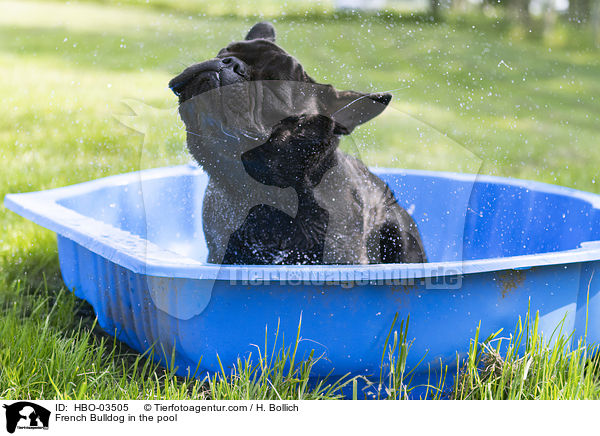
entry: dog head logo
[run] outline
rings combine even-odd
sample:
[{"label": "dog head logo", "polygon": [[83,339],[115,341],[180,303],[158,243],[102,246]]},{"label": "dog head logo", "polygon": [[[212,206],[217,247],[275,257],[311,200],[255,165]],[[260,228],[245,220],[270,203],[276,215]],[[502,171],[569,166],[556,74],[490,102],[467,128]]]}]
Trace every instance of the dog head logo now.
[{"label": "dog head logo", "polygon": [[4,405],[6,417],[6,428],[9,433],[14,433],[17,428],[22,429],[48,429],[50,416],[51,412],[43,407],[31,402],[21,401],[23,402],[17,402],[10,405]]}]

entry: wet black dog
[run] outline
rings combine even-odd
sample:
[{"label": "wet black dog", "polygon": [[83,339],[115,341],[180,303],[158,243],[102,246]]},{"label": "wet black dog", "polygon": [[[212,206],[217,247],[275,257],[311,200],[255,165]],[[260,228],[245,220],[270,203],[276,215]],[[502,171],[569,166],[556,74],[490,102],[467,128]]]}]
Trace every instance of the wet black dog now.
[{"label": "wet black dog", "polygon": [[203,225],[209,249],[209,262],[229,264],[310,264],[419,263],[427,260],[416,224],[407,212],[399,206],[388,186],[369,171],[362,162],[338,150],[340,137],[382,112],[392,97],[388,94],[367,94],[350,91],[339,91],[329,85],[317,84],[295,59],[275,44],[275,31],[269,23],[259,23],[252,28],[244,41],[231,44],[214,59],[191,66],[170,82],[171,89],[179,96],[180,114],[186,126],[188,149],[209,175],[209,183],[203,205]]}]

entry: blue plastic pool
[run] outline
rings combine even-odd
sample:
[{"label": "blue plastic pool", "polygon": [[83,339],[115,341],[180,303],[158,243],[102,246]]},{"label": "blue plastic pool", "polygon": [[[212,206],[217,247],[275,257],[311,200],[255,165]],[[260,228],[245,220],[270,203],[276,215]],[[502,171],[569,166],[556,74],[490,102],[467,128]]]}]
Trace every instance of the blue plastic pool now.
[{"label": "blue plastic pool", "polygon": [[202,229],[201,208],[208,177],[199,168],[190,165],[141,171],[42,192],[6,195],[5,205],[17,213],[57,233],[61,271],[67,287],[94,306],[100,326],[142,353],[156,343],[169,355],[173,352],[180,375],[195,371],[201,357],[200,374],[220,370],[216,354],[227,367],[265,342],[265,326],[272,340],[279,323],[279,337],[294,338],[302,315],[302,326],[300,356],[314,348],[317,355],[325,352],[326,358],[318,362],[315,375],[379,374],[383,345],[396,312],[401,319],[410,314],[409,338],[414,338],[407,365],[414,366],[426,355],[417,370],[428,371],[428,363],[455,362],[457,353],[465,353],[480,321],[482,338],[501,328],[512,330],[519,315],[539,310],[541,330],[549,335],[564,317],[563,332],[583,336],[589,290],[588,343],[600,340],[600,228],[600,196],[536,182],[449,173],[384,169],[374,170],[393,188],[403,207],[411,211],[420,228],[430,263],[424,265],[302,266],[219,266],[205,263],[207,252]]}]

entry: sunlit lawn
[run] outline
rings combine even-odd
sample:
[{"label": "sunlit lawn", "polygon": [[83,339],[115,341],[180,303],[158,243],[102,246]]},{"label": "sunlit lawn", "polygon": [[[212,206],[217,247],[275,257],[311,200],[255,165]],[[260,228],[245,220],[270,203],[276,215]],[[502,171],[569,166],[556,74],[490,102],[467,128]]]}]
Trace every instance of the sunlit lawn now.
[{"label": "sunlit lawn", "polygon": [[[564,38],[560,26],[554,39],[527,38],[492,19],[454,18],[435,24],[416,18],[399,20],[398,15],[335,18],[329,5],[319,3],[305,18],[300,5],[293,3],[286,16],[276,16],[284,10],[273,1],[260,1],[253,6],[241,1],[229,11],[215,3],[165,0],[149,8],[130,0],[130,6],[91,3],[0,2],[0,159],[0,198],[10,192],[23,192],[67,185],[95,178],[188,159],[184,149],[184,136],[175,116],[175,97],[167,88],[168,80],[189,64],[212,56],[231,40],[241,39],[252,24],[264,17],[251,16],[261,9],[277,26],[279,43],[298,58],[315,80],[354,90],[394,90],[392,106],[379,120],[359,130],[344,146],[361,155],[368,163],[390,166],[478,172],[532,179],[600,192],[596,181],[600,159],[600,51]],[[98,348],[96,336],[86,336],[92,317],[69,294],[60,294],[61,305],[51,309],[61,287],[54,235],[1,207],[0,262],[0,364],[14,367],[22,364],[40,371],[38,383],[22,387],[27,374],[14,375],[0,365],[0,397],[58,396],[49,383],[77,358],[100,374],[96,390],[81,387],[81,378],[64,379],[60,394],[75,396],[137,397],[197,395],[198,390],[170,386],[163,392],[164,380],[139,387],[130,367],[122,368],[120,359]],[[153,142],[119,123],[115,116],[132,114],[122,100],[138,100],[167,114],[154,123]],[[39,352],[20,355],[10,346],[14,338],[42,329],[46,344]],[[50,359],[48,352],[54,348],[63,357]],[[73,330],[82,321],[82,331]]]}]

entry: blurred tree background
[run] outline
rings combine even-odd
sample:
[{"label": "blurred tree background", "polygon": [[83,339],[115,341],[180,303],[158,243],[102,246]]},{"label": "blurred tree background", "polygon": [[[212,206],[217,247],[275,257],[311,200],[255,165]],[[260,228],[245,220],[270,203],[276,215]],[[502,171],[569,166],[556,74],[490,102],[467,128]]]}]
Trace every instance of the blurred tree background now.
[{"label": "blurred tree background", "polygon": [[336,0],[336,6],[343,9],[364,10],[383,9],[387,8],[405,11],[420,11],[429,13],[436,20],[456,14],[479,14],[508,20],[513,24],[524,28],[530,33],[550,37],[558,21],[572,25],[574,31],[583,31],[596,47],[600,47],[600,0],[386,0]]}]

